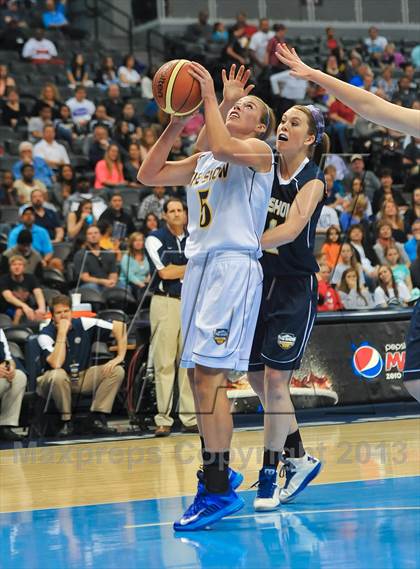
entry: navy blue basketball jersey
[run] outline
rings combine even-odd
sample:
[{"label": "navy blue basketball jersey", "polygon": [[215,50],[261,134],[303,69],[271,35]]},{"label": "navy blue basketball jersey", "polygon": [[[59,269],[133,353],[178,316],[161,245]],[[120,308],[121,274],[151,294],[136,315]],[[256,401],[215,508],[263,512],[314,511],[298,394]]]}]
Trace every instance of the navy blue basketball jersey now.
[{"label": "navy blue basketball jersey", "polygon": [[[326,196],[326,191],[324,197],[319,203],[309,221],[298,237],[292,242],[269,251],[265,251],[261,260],[265,275],[278,276],[299,276],[312,275],[319,270],[314,254],[315,234],[318,221]],[[304,185],[311,180],[318,179],[325,183],[323,171],[315,162],[306,158],[289,180],[282,179],[277,164],[275,169],[275,173],[266,222],[265,229],[270,229],[282,224],[286,221],[292,204],[297,194]]]}]

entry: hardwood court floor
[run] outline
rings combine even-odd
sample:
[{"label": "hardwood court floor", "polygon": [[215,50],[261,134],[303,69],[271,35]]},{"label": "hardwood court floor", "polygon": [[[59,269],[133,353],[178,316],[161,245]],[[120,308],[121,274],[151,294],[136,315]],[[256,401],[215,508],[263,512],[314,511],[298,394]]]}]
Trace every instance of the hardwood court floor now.
[{"label": "hardwood court floor", "polygon": [[[196,487],[195,473],[200,460],[199,441],[196,435],[179,435],[161,439],[140,439],[73,445],[58,444],[52,446],[0,451],[0,513],[111,503],[182,496],[194,494]],[[323,461],[323,470],[313,484],[374,480],[407,476],[418,476],[420,472],[420,419],[403,419],[397,420],[311,426],[302,429],[302,436],[307,450]],[[263,442],[261,430],[236,431],[233,438],[232,467],[243,472],[245,479],[242,489],[248,488],[258,477]]]}]

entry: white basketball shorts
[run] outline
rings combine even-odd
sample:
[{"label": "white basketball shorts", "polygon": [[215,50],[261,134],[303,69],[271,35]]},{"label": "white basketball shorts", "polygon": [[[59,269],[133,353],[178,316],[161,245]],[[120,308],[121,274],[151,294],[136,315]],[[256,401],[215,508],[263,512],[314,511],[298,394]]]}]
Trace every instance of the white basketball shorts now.
[{"label": "white basketball shorts", "polygon": [[243,371],[247,370],[252,343],[261,300],[263,276],[261,267],[255,252],[241,251],[220,251],[192,257],[188,262],[183,284],[181,306],[184,346],[181,359],[181,367],[192,368],[197,364],[212,368]]}]

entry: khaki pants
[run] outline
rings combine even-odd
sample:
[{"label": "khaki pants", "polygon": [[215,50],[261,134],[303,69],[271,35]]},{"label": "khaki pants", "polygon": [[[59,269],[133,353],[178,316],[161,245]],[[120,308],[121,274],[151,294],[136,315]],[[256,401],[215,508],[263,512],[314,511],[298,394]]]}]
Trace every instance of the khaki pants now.
[{"label": "khaki pants", "polygon": [[50,391],[56,406],[60,413],[63,421],[70,420],[71,416],[71,398],[72,394],[93,394],[93,398],[90,410],[94,412],[110,413],[112,409],[113,403],[119,389],[124,378],[124,370],[122,366],[116,366],[111,374],[105,376],[103,372],[104,365],[90,367],[81,373],[78,381],[71,381],[68,373],[63,369],[49,370],[41,376],[37,378],[37,394],[46,399],[48,398]]},{"label": "khaki pants", "polygon": [[0,400],[1,404],[0,421],[0,426],[8,426],[10,427],[19,425],[19,418],[23,396],[25,391],[27,380],[26,376],[22,371],[17,369],[15,373],[15,377],[10,384],[5,378],[0,378]]},{"label": "khaki pants", "polygon": [[186,370],[178,367],[181,355],[182,349],[181,324],[181,317],[180,313],[181,303],[179,299],[154,295],[151,302],[150,311],[150,316],[152,339],[151,346],[152,358],[154,365],[158,413],[155,417],[156,426],[171,426],[174,421],[170,415],[173,401],[173,392],[176,372],[178,368],[179,404],[179,418],[186,427],[196,425],[196,417],[194,411],[194,401]]}]

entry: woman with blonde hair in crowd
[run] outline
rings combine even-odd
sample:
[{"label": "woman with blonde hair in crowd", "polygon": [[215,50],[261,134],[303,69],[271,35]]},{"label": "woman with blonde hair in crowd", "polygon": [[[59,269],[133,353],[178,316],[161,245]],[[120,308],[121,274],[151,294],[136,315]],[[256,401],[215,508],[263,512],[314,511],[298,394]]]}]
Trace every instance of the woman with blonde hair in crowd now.
[{"label": "woman with blonde hair in crowd", "polygon": [[401,243],[405,243],[407,241],[407,237],[404,230],[404,221],[403,217],[399,213],[398,207],[395,202],[392,198],[388,198],[383,202],[382,206],[378,215],[378,219],[381,221],[388,222],[392,229],[392,235],[395,240]]},{"label": "woman with blonde hair in crowd", "polygon": [[16,88],[16,82],[9,74],[8,66],[4,64],[0,64],[0,99],[5,98],[10,88]]},{"label": "woman with blonde hair in crowd", "polygon": [[52,119],[60,119],[60,109],[61,105],[60,94],[58,89],[54,83],[48,82],[43,85],[41,90],[39,98],[35,104],[30,115],[35,116],[39,115],[39,110],[46,104],[51,108],[52,112]]},{"label": "woman with blonde hair in crowd", "polygon": [[343,232],[347,232],[351,226],[356,224],[360,224],[364,226],[368,225],[369,215],[368,216],[369,201],[367,197],[363,194],[359,194],[352,198],[346,209],[340,216],[340,224]]},{"label": "woman with blonde hair in crowd", "polygon": [[150,280],[150,266],[146,256],[144,247],[145,241],[144,234],[140,232],[133,232],[128,239],[128,250],[124,255],[121,260],[119,281],[125,287],[130,286],[135,297],[140,300],[144,293]]},{"label": "woman with blonde hair in crowd", "polygon": [[358,271],[351,267],[343,272],[338,290],[344,307],[347,310],[353,310],[368,309],[373,307],[373,303],[371,295],[367,290],[360,287]]},{"label": "woman with blonde hair in crowd", "polygon": [[361,264],[358,260],[356,255],[356,251],[350,243],[347,242],[342,244],[341,251],[341,259],[343,260],[334,267],[330,280],[332,285],[337,285],[340,283],[343,274],[347,269],[352,268],[357,272],[359,280],[359,284],[361,288],[365,288],[365,279]]},{"label": "woman with blonde hair in crowd", "polygon": [[113,187],[126,184],[126,180],[124,179],[123,168],[123,164],[121,160],[119,148],[117,144],[110,144],[106,150],[104,158],[97,163],[95,169],[95,176],[94,189],[100,189],[106,187]]}]

